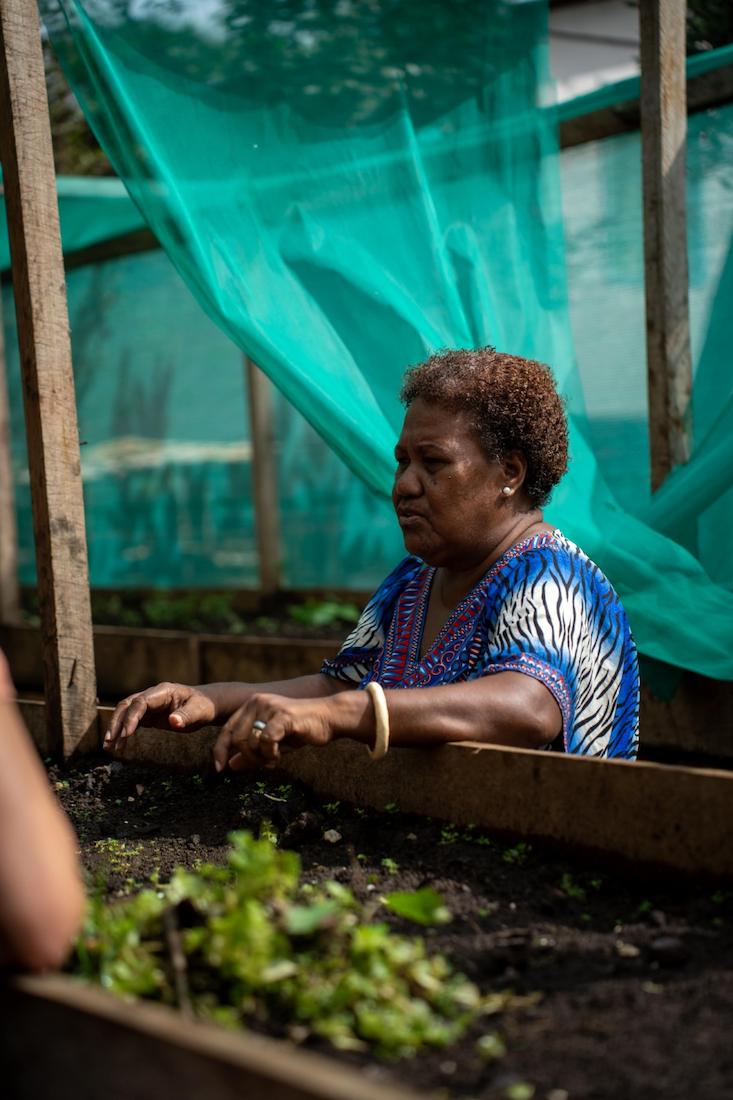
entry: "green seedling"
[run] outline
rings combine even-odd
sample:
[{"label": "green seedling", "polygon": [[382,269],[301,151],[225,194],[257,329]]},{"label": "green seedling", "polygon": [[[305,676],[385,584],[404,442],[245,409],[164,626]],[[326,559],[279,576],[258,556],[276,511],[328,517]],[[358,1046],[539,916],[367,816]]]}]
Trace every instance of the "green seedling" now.
[{"label": "green seedling", "polygon": [[418,890],[410,892],[402,891],[390,893],[383,898],[383,904],[393,912],[402,917],[425,926],[444,924],[449,922],[453,918],[450,910],[446,907],[440,894],[431,887],[423,887]]},{"label": "green seedling", "polygon": [[581,901],[586,900],[586,890],[580,884],[576,883],[572,875],[568,872],[564,872],[560,881],[560,888],[565,895],[570,898]]},{"label": "green seedling", "polygon": [[522,865],[525,863],[532,849],[530,844],[524,842],[520,842],[514,846],[505,849],[502,855],[502,859],[509,864]]},{"label": "green seedling", "polygon": [[334,599],[325,599],[309,598],[301,604],[288,605],[287,611],[292,620],[307,626],[316,627],[328,626],[338,623],[352,623],[357,621],[359,617],[359,609],[355,604]]},{"label": "green seedling", "polygon": [[384,857],[381,861],[381,865],[387,873],[393,875],[398,873],[399,869],[399,864],[393,859],[389,857]]},{"label": "green seedling", "polygon": [[455,843],[460,838],[460,833],[456,826],[449,824],[441,826],[440,835],[440,839],[439,843],[446,845]]},{"label": "green seedling", "polygon": [[485,1061],[492,1061],[500,1059],[506,1054],[506,1046],[503,1040],[499,1034],[495,1032],[491,1032],[483,1035],[476,1041],[475,1048],[480,1057]]}]

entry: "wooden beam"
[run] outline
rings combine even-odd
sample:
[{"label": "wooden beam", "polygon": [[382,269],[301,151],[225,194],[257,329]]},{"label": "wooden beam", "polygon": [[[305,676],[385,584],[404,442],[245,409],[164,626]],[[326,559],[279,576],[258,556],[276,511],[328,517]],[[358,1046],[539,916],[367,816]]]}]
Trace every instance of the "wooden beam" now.
[{"label": "wooden beam", "polygon": [[273,421],[271,385],[268,378],[249,357],[245,357],[245,364],[252,448],[252,471],[253,493],[260,585],[263,592],[269,594],[279,590],[281,583],[282,550],[279,519],[279,503],[274,449],[275,437]]},{"label": "wooden beam", "polygon": [[688,273],[685,204],[686,164],[686,0],[640,0],[641,61],[641,114],[648,392],[652,490],[658,488],[672,468],[687,461],[690,453],[690,408],[692,377],[688,293]]},{"label": "wooden beam", "polygon": [[37,8],[26,0],[2,0],[0,7],[0,155],[2,159],[22,371],[41,616],[49,743],[68,757],[96,728],[96,696],[79,444],[49,116]]},{"label": "wooden beam", "polygon": [[16,978],[0,991],[0,1010],[11,1025],[0,1030],[0,1060],[3,1066],[3,1100],[137,1100],[174,1097],[178,1100],[325,1100],[417,1100],[417,1095],[396,1085],[370,1080],[361,1068],[343,1065],[328,1057],[297,1049],[293,1044],[226,1029],[210,1023],[189,1021],[168,1007],[144,1002],[130,1003],[62,976]]},{"label": "wooden beam", "polygon": [[0,623],[13,623],[18,621],[20,608],[18,565],[17,531],[13,482],[9,404],[6,369],[2,300],[0,296]]}]

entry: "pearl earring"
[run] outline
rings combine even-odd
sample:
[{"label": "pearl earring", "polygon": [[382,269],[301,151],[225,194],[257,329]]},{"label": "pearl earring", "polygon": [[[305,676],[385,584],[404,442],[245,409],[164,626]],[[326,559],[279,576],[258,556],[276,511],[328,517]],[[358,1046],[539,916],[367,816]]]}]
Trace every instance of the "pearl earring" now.
[{"label": "pearl earring", "polygon": [[504,486],[501,491],[503,495],[508,497],[508,496],[512,495],[513,491],[511,487],[509,486]]}]

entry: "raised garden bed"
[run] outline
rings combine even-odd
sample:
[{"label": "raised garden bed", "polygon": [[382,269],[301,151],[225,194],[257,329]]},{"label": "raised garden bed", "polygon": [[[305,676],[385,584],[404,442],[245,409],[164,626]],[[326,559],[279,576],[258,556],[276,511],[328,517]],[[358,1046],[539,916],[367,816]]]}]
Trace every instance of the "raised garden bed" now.
[{"label": "raised garden bed", "polygon": [[[289,778],[267,772],[250,778],[181,775],[135,763],[123,765],[99,758],[54,773],[54,783],[80,834],[83,861],[92,874],[105,873],[111,893],[130,891],[156,873],[165,878],[175,865],[225,859],[228,831],[245,828],[258,832],[266,820],[282,845],[297,850],[310,881],[334,880],[350,887],[365,903],[396,889],[413,890],[428,883],[440,893],[454,919],[423,930],[430,948],[444,952],[487,993],[496,993],[496,1014],[477,1023],[455,1047],[389,1065],[355,1052],[336,1056],[376,1082],[487,1100],[509,1097],[601,1098],[724,1096],[733,1091],[733,1065],[729,1057],[729,1023],[733,1009],[733,893],[726,887],[618,874],[596,860],[572,860],[534,844],[512,842],[478,829],[400,813],[394,806],[380,813],[322,799]],[[309,1037],[304,1045],[325,1054],[334,1054],[326,1041]],[[382,908],[378,916],[405,931],[408,925]],[[475,1044],[487,1033],[497,1038],[483,1045],[483,1056]],[[270,1034],[281,1035],[284,1027],[270,1027]]]}]

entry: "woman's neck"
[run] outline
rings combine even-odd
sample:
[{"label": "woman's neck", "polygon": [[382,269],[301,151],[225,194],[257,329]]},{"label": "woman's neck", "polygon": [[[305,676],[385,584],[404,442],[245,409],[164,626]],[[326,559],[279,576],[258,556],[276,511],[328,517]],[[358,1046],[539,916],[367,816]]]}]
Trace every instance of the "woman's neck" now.
[{"label": "woman's neck", "polygon": [[451,609],[456,606],[490,568],[511,547],[531,535],[552,530],[548,524],[544,523],[541,509],[534,509],[530,512],[520,513],[513,518],[513,522],[494,537],[482,556],[480,560],[463,567],[442,566],[437,569],[435,580],[439,599],[446,609]]}]

